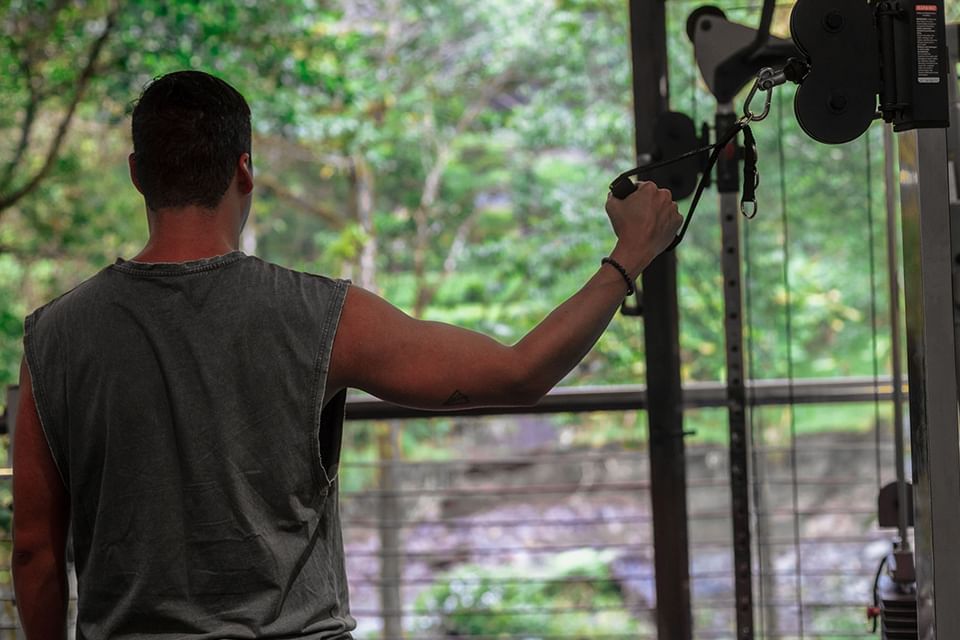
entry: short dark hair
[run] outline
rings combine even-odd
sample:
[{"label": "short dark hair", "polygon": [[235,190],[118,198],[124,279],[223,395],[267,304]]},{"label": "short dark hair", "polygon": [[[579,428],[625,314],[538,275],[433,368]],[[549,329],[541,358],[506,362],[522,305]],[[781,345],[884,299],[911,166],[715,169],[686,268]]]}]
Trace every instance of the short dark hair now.
[{"label": "short dark hair", "polygon": [[147,205],[151,210],[192,205],[212,209],[218,205],[232,180],[239,157],[251,150],[250,108],[242,95],[225,81],[200,71],[184,70],[161,76],[147,85],[133,109],[132,129],[136,175]]}]

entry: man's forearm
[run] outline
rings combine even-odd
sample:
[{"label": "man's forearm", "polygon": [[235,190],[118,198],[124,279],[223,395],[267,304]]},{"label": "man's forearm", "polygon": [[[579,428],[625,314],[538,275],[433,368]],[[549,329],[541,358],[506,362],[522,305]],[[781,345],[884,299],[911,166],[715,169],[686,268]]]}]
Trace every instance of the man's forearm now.
[{"label": "man's forearm", "polygon": [[28,640],[37,639],[60,639],[66,637],[66,624],[68,596],[69,592],[64,561],[52,552],[30,553],[19,551],[15,548],[12,561],[16,602],[21,624]]},{"label": "man's forearm", "polygon": [[[627,288],[625,280],[615,268],[604,264],[579,291],[549,314],[544,320],[513,347],[523,364],[526,379],[524,389],[534,400],[543,396],[577,365],[599,339],[623,301]],[[631,278],[635,279],[647,261],[632,264],[625,259],[621,259]],[[622,253],[616,250],[611,255],[615,258],[620,258]]]}]

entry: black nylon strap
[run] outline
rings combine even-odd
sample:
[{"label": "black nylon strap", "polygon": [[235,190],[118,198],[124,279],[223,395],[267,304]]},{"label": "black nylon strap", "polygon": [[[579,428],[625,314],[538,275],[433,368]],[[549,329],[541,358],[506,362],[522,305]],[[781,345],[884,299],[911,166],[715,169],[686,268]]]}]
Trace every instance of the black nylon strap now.
[{"label": "black nylon strap", "polygon": [[678,246],[685,236],[706,186],[709,177],[712,173],[719,159],[720,155],[728,145],[744,127],[743,123],[738,122],[712,146],[713,150],[707,162],[686,216],[679,232],[673,242],[667,247],[666,251],[672,251]]},{"label": "black nylon strap", "polygon": [[743,127],[744,139],[744,159],[741,210],[742,214],[749,219],[755,217],[757,212],[756,195],[756,189],[759,185],[760,178],[757,163],[758,157],[755,138],[750,127],[747,125]]},{"label": "black nylon strap", "polygon": [[[709,179],[719,159],[720,155],[730,142],[734,140],[741,130],[745,132],[745,137],[750,144],[746,145],[752,150],[753,158],[747,165],[752,167],[753,173],[749,182],[751,186],[751,201],[756,201],[753,192],[757,184],[758,176],[756,169],[757,154],[755,141],[752,132],[745,121],[739,121],[712,144],[680,155],[674,158],[637,167],[621,174],[611,183],[610,188],[613,195],[621,199],[625,198],[637,188],[630,178],[636,176],[640,176],[652,170],[678,162],[703,153],[707,151],[711,152],[683,223],[676,237],[665,251],[673,251],[684,238]],[[747,217],[755,216],[755,212]]]},{"label": "black nylon strap", "polygon": [[[683,240],[706,186],[710,176],[722,152],[741,130],[749,131],[749,127],[743,122],[739,121],[719,138],[716,143],[688,152],[674,158],[637,167],[621,174],[611,183],[610,190],[618,198],[624,199],[637,188],[630,178],[635,176],[639,176],[652,170],[678,162],[703,153],[707,151],[712,151],[710,155],[679,233],[672,243],[667,247],[666,251],[672,251]],[[756,156],[756,150],[754,145],[754,157]],[[754,158],[754,168],[756,163]]]}]

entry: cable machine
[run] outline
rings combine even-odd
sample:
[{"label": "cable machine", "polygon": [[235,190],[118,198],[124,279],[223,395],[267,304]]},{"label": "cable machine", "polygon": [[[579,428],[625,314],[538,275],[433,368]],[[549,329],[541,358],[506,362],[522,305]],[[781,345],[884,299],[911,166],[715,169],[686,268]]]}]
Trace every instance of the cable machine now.
[{"label": "cable machine", "polygon": [[[683,198],[701,176],[684,225],[671,249],[680,243],[715,165],[722,231],[734,562],[738,640],[754,638],[749,513],[748,443],[746,435],[742,337],[743,330],[738,211],[749,218],[756,214],[757,156],[749,125],[766,117],[773,88],[790,80],[798,84],[794,106],[798,122],[806,134],[823,144],[843,144],[858,138],[880,117],[899,133],[900,178],[913,479],[912,493],[904,476],[902,425],[896,436],[898,481],[880,492],[881,526],[896,526],[898,534],[884,572],[878,573],[878,610],[885,638],[960,638],[960,568],[960,443],[958,439],[958,345],[953,331],[960,291],[960,242],[960,223],[951,231],[950,211],[960,214],[960,137],[955,126],[949,144],[951,164],[948,172],[948,86],[954,113],[959,109],[954,73],[949,73],[943,0],[797,0],[791,16],[791,42],[769,36],[775,2],[765,0],[758,30],[728,22],[720,9],[704,7],[691,14],[687,27],[705,83],[717,99],[716,142],[709,146],[707,128],[698,137],[695,125],[680,114],[665,114],[655,123],[655,139],[666,142],[646,159],[655,161],[625,173],[610,185],[613,195],[623,198],[636,188],[630,177],[644,175]],[[736,115],[732,99],[755,77],[742,117]],[[952,27],[949,63],[954,72],[960,46],[957,29]],[[763,112],[753,113],[750,104],[759,91],[767,92]],[[916,558],[909,544],[909,515],[913,515]],[[744,164],[743,198],[737,207],[740,163]],[[737,145],[738,133],[744,132],[744,147]]]},{"label": "cable machine", "polygon": [[914,477],[913,507],[916,556],[911,551],[907,529],[909,496],[902,470],[903,458],[897,457],[898,483],[882,492],[879,503],[896,504],[894,523],[900,531],[878,586],[883,637],[953,638],[960,632],[960,547],[955,542],[960,526],[960,443],[958,439],[958,400],[953,305],[952,262],[947,163],[948,87],[955,82],[954,73],[949,73],[943,3],[846,0],[799,0],[791,16],[791,33],[811,68],[798,86],[794,109],[802,129],[815,140],[829,144],[845,143],[860,136],[878,116],[899,132],[901,200],[913,473]]}]

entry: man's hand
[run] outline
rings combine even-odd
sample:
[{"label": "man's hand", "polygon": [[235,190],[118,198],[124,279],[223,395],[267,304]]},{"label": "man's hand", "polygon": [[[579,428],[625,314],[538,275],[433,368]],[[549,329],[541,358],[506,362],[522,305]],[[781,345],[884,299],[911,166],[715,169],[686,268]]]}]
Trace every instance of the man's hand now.
[{"label": "man's hand", "polygon": [[644,268],[674,240],[683,220],[669,190],[659,189],[653,182],[639,182],[637,190],[622,200],[610,195],[607,200],[606,210],[618,239],[618,243],[611,256],[626,268],[631,277],[636,278]]},{"label": "man's hand", "polygon": [[[513,406],[534,404],[555,385],[589,352],[624,299],[626,288],[621,275],[613,267],[602,266],[577,294],[561,305],[513,347],[507,347],[483,335],[448,325],[413,319],[375,295],[353,286],[348,292],[334,344],[327,384],[327,398],[344,387],[357,388],[397,404],[427,409],[480,406]],[[606,208],[619,240],[611,256],[635,276],[672,241],[683,220],[668,191],[658,189],[651,183],[641,183],[640,188],[623,201],[609,200]]]}]

